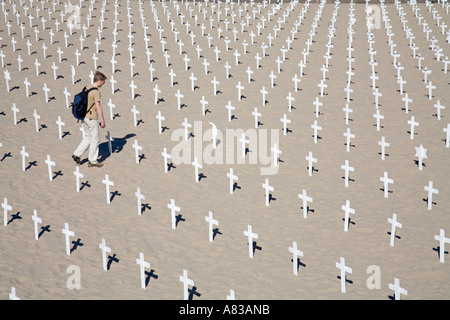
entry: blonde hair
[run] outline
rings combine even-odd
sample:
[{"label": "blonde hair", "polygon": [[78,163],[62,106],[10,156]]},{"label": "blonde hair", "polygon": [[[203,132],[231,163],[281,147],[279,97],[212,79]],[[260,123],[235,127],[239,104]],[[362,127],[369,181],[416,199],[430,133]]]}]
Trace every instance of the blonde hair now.
[{"label": "blonde hair", "polygon": [[93,81],[94,83],[100,80],[105,81],[107,78],[104,74],[99,71],[96,71],[94,77]]}]

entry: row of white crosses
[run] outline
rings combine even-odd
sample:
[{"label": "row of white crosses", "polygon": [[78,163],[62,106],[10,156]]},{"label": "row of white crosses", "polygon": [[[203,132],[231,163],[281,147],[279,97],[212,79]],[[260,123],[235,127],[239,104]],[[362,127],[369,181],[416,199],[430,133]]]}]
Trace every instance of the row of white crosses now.
[{"label": "row of white crosses", "polygon": [[[110,182],[108,178],[108,176],[106,176],[104,181],[108,182],[107,184],[106,182],[107,188],[108,191],[109,186],[109,182]],[[250,234],[253,238],[255,234],[252,234],[251,229],[249,234]],[[107,202],[108,200],[108,196],[109,192],[107,191]],[[266,196],[266,200],[267,202],[267,198]],[[250,248],[250,244],[249,242],[249,246]],[[268,186],[268,183],[267,184]],[[305,206],[304,207],[305,209]],[[250,256],[250,253],[249,254]]]}]

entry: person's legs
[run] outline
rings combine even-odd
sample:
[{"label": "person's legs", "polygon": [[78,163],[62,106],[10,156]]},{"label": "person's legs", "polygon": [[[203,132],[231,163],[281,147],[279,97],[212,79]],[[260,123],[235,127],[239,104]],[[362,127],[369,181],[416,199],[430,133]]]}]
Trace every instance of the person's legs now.
[{"label": "person's legs", "polygon": [[99,125],[98,120],[93,120],[87,119],[87,121],[90,131],[89,152],[88,159],[91,164],[93,164],[97,163],[98,156],[99,152],[99,144],[100,140],[99,135]]},{"label": "person's legs", "polygon": [[90,143],[90,130],[88,125],[85,121],[89,119],[84,119],[82,123],[83,131],[84,131],[83,136],[83,138],[81,142],[77,148],[73,153],[74,156],[80,158],[84,152],[86,152],[89,147]]}]

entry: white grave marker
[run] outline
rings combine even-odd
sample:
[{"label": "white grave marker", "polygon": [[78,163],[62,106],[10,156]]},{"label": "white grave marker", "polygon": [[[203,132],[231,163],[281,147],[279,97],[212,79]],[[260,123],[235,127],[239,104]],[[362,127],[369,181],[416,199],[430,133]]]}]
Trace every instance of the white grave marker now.
[{"label": "white grave marker", "polygon": [[106,253],[111,253],[111,251],[110,247],[107,247],[105,243],[105,239],[103,238],[102,237],[102,241],[99,245],[99,247],[102,251],[102,262],[103,270],[106,271],[107,271],[107,260]]},{"label": "white grave marker", "polygon": [[62,232],[65,236],[66,242],[66,254],[69,255],[70,255],[70,237],[72,237],[74,236],[74,232],[69,230],[69,224],[67,223],[65,223],[65,226],[63,230],[62,228]]},{"label": "white grave marker", "polygon": [[443,263],[444,263],[445,248],[445,243],[446,243],[450,244],[450,238],[446,238],[444,229],[440,229],[440,233],[439,236],[437,235],[434,236],[434,239],[438,241],[439,241],[439,252],[440,262]]},{"label": "white grave marker", "polygon": [[293,268],[293,274],[297,276],[298,274],[298,256],[303,257],[303,252],[297,249],[297,244],[294,240],[293,243],[292,247],[289,247],[288,249],[291,254],[292,252]]},{"label": "white grave marker", "polygon": [[336,268],[338,268],[340,269],[341,291],[342,293],[346,293],[346,279],[345,272],[352,273],[352,269],[349,267],[345,265],[345,259],[342,257],[340,257],[340,263],[336,262]]},{"label": "white grave marker", "polygon": [[391,222],[390,246],[393,247],[394,245],[395,233],[396,227],[402,228],[402,224],[398,222],[397,221],[397,217],[396,213],[393,213],[393,217],[387,219],[390,224]]},{"label": "white grave marker", "polygon": [[209,215],[207,216],[205,216],[205,221],[207,221],[209,225],[209,241],[212,242],[213,242],[213,236],[214,234],[213,225],[217,225],[219,224],[217,220],[215,219],[213,219],[213,212],[209,211]]},{"label": "white grave marker", "polygon": [[150,268],[150,263],[145,261],[144,258],[144,254],[142,253],[139,254],[139,259],[136,259],[136,263],[140,265],[140,272],[141,284],[141,288],[144,289],[146,288],[145,283],[146,278],[145,275],[145,268]]},{"label": "white grave marker", "polygon": [[249,256],[251,258],[253,258],[253,239],[258,239],[258,234],[253,233],[252,230],[252,226],[250,225],[248,225],[248,228],[245,232],[244,230],[244,235],[248,237]]},{"label": "white grave marker", "polygon": [[184,300],[188,300],[189,296],[188,287],[190,285],[194,286],[194,281],[188,278],[188,273],[186,269],[183,269],[183,275],[179,277],[179,281],[183,282],[183,288],[184,296]]}]

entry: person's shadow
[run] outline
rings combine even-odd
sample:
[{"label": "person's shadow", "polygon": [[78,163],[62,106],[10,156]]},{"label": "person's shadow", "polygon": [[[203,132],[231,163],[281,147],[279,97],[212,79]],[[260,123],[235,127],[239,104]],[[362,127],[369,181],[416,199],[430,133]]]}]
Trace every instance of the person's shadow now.
[{"label": "person's shadow", "polygon": [[[124,147],[127,142],[127,140],[137,135],[133,133],[131,133],[122,138],[113,137],[111,143],[111,148],[112,153],[118,153],[122,151]],[[101,156],[101,162],[105,161],[111,154],[108,146],[109,142],[107,141],[99,144],[99,156]]]}]

